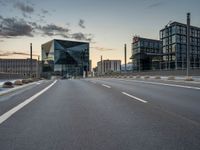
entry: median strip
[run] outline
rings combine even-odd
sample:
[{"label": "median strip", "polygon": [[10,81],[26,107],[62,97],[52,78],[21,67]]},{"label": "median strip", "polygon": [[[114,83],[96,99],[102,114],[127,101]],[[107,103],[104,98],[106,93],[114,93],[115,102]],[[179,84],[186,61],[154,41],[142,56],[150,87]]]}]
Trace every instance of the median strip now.
[{"label": "median strip", "polygon": [[122,92],[122,94],[123,94],[134,99],[144,103],[146,103],[148,102],[139,98],[129,94],[125,92]]},{"label": "median strip", "polygon": [[57,81],[56,79],[54,82],[44,89],[38,93],[27,99],[23,102],[13,108],[2,115],[0,117],[0,124],[1,124],[9,118],[15,113],[31,102],[36,99],[36,98],[42,94],[54,85]]},{"label": "median strip", "polygon": [[107,88],[112,88],[110,86],[103,84],[101,85]]}]

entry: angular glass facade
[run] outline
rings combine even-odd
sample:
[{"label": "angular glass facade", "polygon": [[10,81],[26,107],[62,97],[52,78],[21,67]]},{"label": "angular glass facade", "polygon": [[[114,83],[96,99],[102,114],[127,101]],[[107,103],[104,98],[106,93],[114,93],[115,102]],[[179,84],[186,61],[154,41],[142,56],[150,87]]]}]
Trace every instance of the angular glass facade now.
[{"label": "angular glass facade", "polygon": [[86,75],[89,70],[89,43],[83,42],[70,41],[60,40],[56,40],[56,39],[42,45],[42,72],[47,74],[51,74],[73,76],[83,76],[83,75],[85,71]]},{"label": "angular glass facade", "polygon": [[[162,50],[163,48],[163,68],[168,69],[186,69],[187,65],[187,25],[185,24],[180,23],[176,22],[173,22],[160,31],[160,40],[162,41],[163,45]],[[200,66],[200,28],[192,26],[190,26],[190,67],[193,68],[199,68]]]}]

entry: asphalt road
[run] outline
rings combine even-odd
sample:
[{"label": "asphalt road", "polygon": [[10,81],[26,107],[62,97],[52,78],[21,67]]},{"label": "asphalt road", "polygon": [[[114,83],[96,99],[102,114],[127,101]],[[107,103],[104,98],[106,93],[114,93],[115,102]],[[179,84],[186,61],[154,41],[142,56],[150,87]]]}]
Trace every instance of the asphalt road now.
[{"label": "asphalt road", "polygon": [[[123,79],[86,79],[84,80],[69,80],[47,81],[43,83],[31,86],[26,89],[18,91],[14,93],[0,97],[0,122],[6,116],[5,114],[13,112],[13,114],[0,123],[0,149],[3,150],[200,150],[200,89],[197,85],[173,83],[160,83],[153,81],[147,81]],[[10,110],[14,107],[18,106],[26,100],[30,100],[16,112]]]}]

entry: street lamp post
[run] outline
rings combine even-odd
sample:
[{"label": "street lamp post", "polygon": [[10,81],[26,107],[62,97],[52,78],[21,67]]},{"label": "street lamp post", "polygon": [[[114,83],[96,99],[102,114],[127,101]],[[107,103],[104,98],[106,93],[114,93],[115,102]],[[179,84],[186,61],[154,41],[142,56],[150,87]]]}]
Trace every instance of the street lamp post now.
[{"label": "street lamp post", "polygon": [[190,62],[190,13],[187,13],[187,73],[186,71],[187,78],[189,76]]},{"label": "street lamp post", "polygon": [[30,78],[32,78],[32,43],[30,43]]},{"label": "street lamp post", "polygon": [[127,71],[127,51],[126,44],[124,44],[124,55],[125,67],[125,74]]},{"label": "street lamp post", "polygon": [[103,73],[103,57],[101,55],[101,76]]}]

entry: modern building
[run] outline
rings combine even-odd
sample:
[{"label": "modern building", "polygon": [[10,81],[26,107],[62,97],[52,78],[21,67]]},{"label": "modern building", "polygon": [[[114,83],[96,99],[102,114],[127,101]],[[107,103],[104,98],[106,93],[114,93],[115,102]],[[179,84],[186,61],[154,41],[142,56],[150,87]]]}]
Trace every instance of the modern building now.
[{"label": "modern building", "polygon": [[40,61],[39,63],[36,59],[32,59],[32,73],[30,69],[31,60],[29,59],[0,59],[0,73],[12,74],[16,74],[21,76],[19,77],[31,77],[29,76],[35,77],[39,77],[40,73]]},{"label": "modern building", "polygon": [[162,43],[160,40],[156,40],[152,39],[144,38],[136,36],[133,37],[132,48],[132,55],[130,59],[132,59],[133,66],[135,66],[134,69],[135,67],[137,71],[148,70],[152,70],[159,69],[161,68],[162,56]]},{"label": "modern building", "polygon": [[113,72],[120,72],[121,70],[121,60],[103,60],[98,62],[97,63],[97,73],[98,75],[102,75]]},{"label": "modern building", "polygon": [[[160,40],[162,41],[163,57],[163,68],[166,69],[186,69],[187,65],[187,25],[182,23],[176,22],[172,22],[164,27],[160,32]],[[190,67],[193,68],[199,68],[200,66],[200,27],[190,26],[190,55],[189,53],[190,59]]]},{"label": "modern building", "polygon": [[43,75],[47,75],[49,76],[54,74],[58,75],[67,76],[87,76],[87,74],[89,70],[89,43],[85,42],[70,41],[60,40],[55,39],[46,43],[41,46],[42,50],[42,69]]}]

